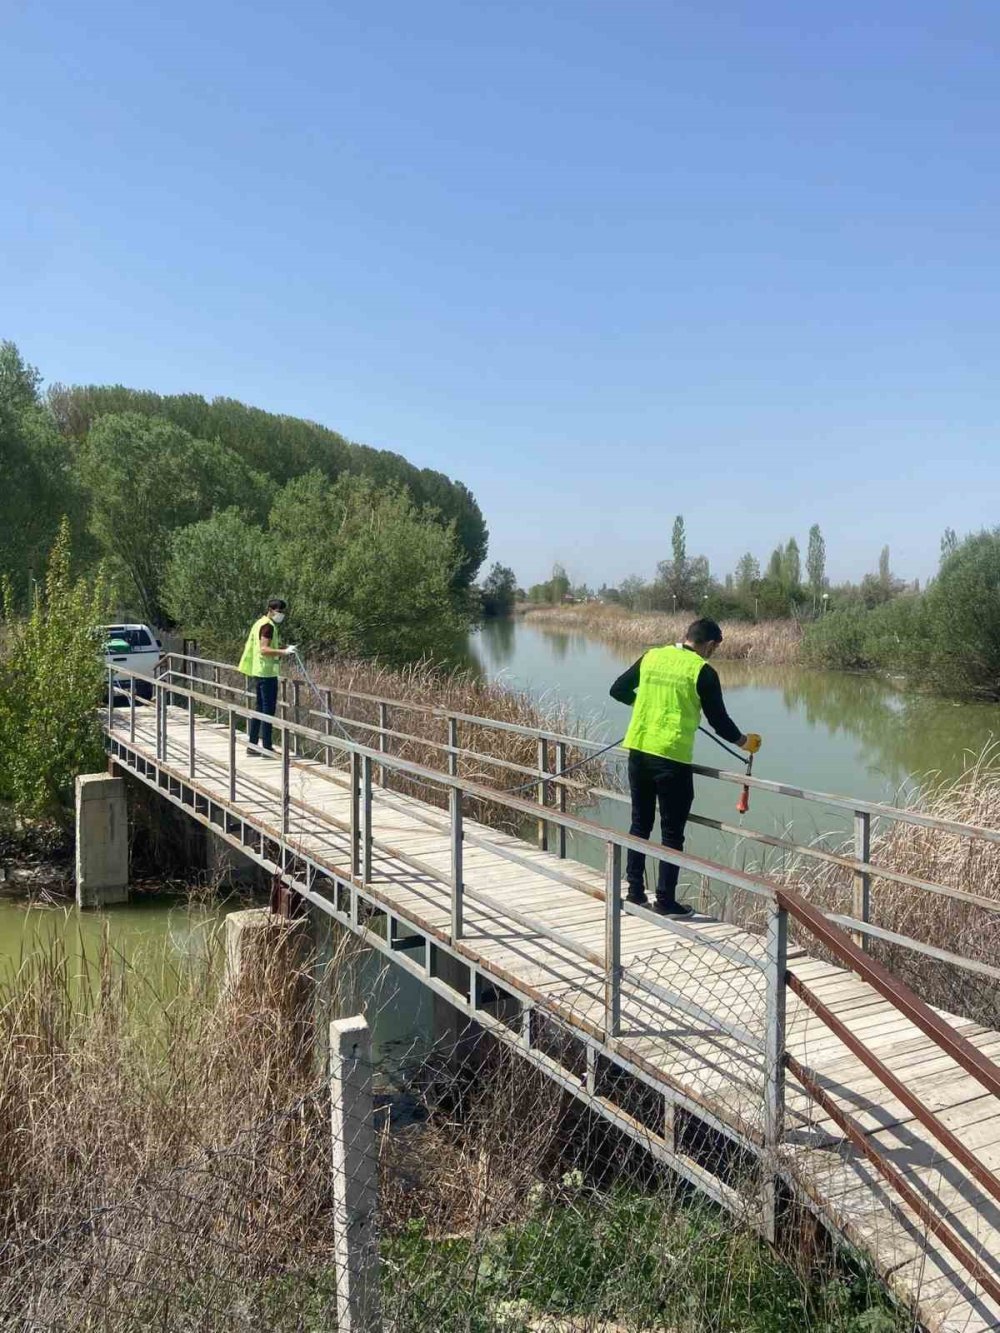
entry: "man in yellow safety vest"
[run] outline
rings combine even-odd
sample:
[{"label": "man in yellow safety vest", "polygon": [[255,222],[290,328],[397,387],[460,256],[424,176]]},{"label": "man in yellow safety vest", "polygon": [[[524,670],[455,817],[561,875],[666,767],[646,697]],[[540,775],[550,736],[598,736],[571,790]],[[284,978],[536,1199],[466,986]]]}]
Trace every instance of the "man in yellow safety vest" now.
[{"label": "man in yellow safety vest", "polygon": [[[266,613],[255,621],[249,632],[238,668],[248,679],[248,689],[253,689],[255,696],[254,711],[272,717],[276,714],[280,671],[280,658],[294,654],[296,646],[281,647],[278,626],[284,621],[287,603],[281,598],[272,598],[267,605]],[[274,758],[271,724],[255,717],[250,720],[247,748],[247,755]]]},{"label": "man in yellow safety vest", "polygon": [[[702,618],[690,624],[683,643],[650,649],[611,685],[611,697],[634,708],[624,744],[629,751],[629,778],[632,807],[630,834],[646,839],[652,831],[658,802],[663,845],[682,851],[685,828],[694,796],[692,764],[694,740],[702,714],[720,737],[754,754],[761,746],[759,734],[743,734],[727,714],[717,672],[707,663],[723,637],[717,622]],[[660,861],[654,909],[662,915],[691,916],[692,908],[677,901],[678,866]],[[631,849],[626,856],[627,902],[645,905],[645,856]]]}]

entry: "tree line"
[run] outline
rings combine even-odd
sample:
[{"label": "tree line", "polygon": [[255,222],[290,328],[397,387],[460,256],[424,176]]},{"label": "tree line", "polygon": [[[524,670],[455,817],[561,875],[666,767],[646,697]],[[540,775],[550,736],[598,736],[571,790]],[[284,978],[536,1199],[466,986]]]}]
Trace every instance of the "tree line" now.
[{"label": "tree line", "polygon": [[116,386],[53,386],[43,394],[39,372],[25,363],[13,342],[0,343],[0,570],[9,589],[8,606],[22,611],[31,604],[33,580],[40,578],[64,516],[76,570],[104,570],[119,610],[158,625],[178,624],[210,644],[230,646],[248,613],[271,594],[290,598],[299,641],[403,660],[445,653],[479,609],[473,582],[487,551],[488,530],[475,498],[462,483],[413,465],[400,455],[359,445],[314,422],[273,414],[231,399],[159,394]]},{"label": "tree line", "polygon": [[846,582],[832,586],[826,574],[826,545],[819,524],[813,524],[807,536],[805,560],[795,535],[777,544],[764,564],[750,551],[743,555],[732,572],[719,579],[712,574],[707,556],[689,553],[684,516],[678,514],[673,523],[670,555],[658,562],[652,578],[632,574],[615,586],[604,584],[595,589],[585,583],[573,584],[561,562],[555,564],[551,578],[528,588],[527,600],[536,604],[558,604],[568,599],[575,601],[601,600],[637,611],[698,611],[721,618],[753,620],[787,618],[809,619],[833,607],[857,603],[872,608],[915,586],[898,579],[891,571],[889,547],[882,547],[877,568],[858,584]]}]

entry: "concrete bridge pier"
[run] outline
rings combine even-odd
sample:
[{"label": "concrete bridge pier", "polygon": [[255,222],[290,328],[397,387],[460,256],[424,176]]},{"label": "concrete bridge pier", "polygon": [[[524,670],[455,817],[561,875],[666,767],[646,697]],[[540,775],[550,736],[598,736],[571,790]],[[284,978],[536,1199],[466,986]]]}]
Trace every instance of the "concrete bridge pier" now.
[{"label": "concrete bridge pier", "polygon": [[76,899],[78,907],[101,907],[128,902],[128,830],[124,779],[103,773],[77,775],[75,787],[76,858],[75,867]]}]

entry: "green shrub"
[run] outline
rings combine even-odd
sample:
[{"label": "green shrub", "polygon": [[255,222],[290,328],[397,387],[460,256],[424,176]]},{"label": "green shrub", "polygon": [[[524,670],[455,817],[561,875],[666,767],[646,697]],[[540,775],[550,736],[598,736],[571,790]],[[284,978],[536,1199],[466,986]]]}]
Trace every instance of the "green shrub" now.
[{"label": "green shrub", "polygon": [[827,614],[807,628],[802,641],[802,658],[808,665],[843,670],[868,669],[876,664],[871,657],[871,642],[868,623],[869,613],[860,607],[849,607]]},{"label": "green shrub", "polygon": [[1000,532],[999,528],[967,537],[962,544],[944,558],[939,575],[923,597],[927,633],[930,643],[928,675],[933,686],[943,693],[992,700],[1000,699]]},{"label": "green shrub", "polygon": [[174,532],[163,592],[164,605],[172,618],[184,628],[186,634],[196,638],[203,654],[221,657],[238,654],[251,624],[263,611],[268,597],[280,595],[273,543],[259,526],[247,520],[241,510],[229,509]]},{"label": "green shrub", "polygon": [[44,590],[27,620],[15,621],[9,584],[5,589],[4,602],[8,647],[0,668],[0,797],[23,819],[52,818],[67,823],[72,810],[74,779],[78,773],[102,767],[104,759],[98,707],[106,675],[97,628],[105,617],[106,605],[103,583],[72,578],[69,525],[65,519],[50,555]]}]

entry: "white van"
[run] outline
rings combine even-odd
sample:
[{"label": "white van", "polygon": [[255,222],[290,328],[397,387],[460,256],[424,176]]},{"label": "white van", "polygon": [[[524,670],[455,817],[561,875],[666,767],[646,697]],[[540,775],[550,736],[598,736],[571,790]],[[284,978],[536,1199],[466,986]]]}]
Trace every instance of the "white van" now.
[{"label": "white van", "polygon": [[[151,677],[162,655],[162,644],[150,627],[144,624],[116,624],[100,627],[104,638],[105,663],[110,667],[120,666]],[[136,680],[136,696],[148,699],[152,697],[152,687],[148,682]],[[131,677],[115,674],[113,686],[126,692],[131,690]]]}]

